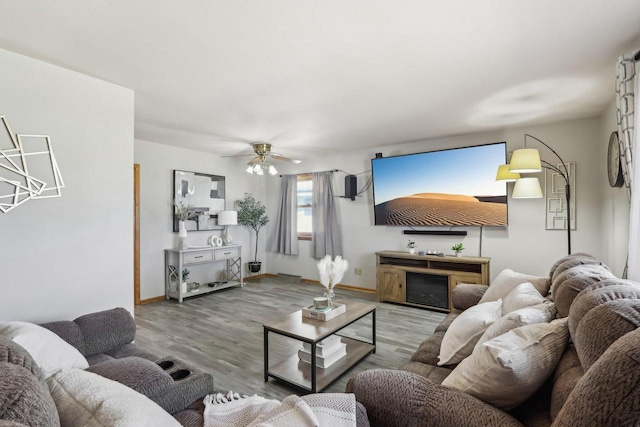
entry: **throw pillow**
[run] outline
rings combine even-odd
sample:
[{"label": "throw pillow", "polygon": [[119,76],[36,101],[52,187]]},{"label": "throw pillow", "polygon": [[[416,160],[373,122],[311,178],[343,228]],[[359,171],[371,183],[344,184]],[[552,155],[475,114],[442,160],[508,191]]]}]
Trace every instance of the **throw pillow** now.
[{"label": "throw pillow", "polygon": [[496,277],[482,297],[479,302],[482,303],[490,301],[494,301],[500,298],[504,299],[514,288],[523,283],[527,282],[532,283],[541,295],[545,296],[548,294],[550,287],[550,279],[546,277],[540,277],[519,273],[509,269],[505,269]]},{"label": "throw pillow", "polygon": [[45,380],[58,371],[65,368],[75,368],[84,369],[89,366],[87,361],[81,353],[74,347],[66,342],[56,334],[38,325],[26,322],[16,321],[10,321],[12,322],[0,323],[0,334],[6,338],[11,340],[23,347],[33,358],[42,371]]},{"label": "throw pillow", "polygon": [[180,426],[177,420],[151,400],[126,386],[93,373],[78,369],[64,369],[56,373],[48,379],[47,384],[54,400],[60,417],[61,425],[73,425],[93,427],[105,426],[154,426]]},{"label": "throw pillow", "polygon": [[504,298],[503,305],[503,315],[523,308],[545,303],[551,302],[541,295],[532,284],[527,282],[519,285],[514,289]]},{"label": "throw pillow", "polygon": [[458,363],[471,354],[476,343],[485,331],[493,322],[501,317],[502,313],[502,299],[477,305],[462,312],[459,316],[455,318],[445,333],[440,349],[438,366],[454,364]]},{"label": "throw pillow", "polygon": [[551,322],[555,318],[556,312],[555,305],[551,302],[546,302],[537,305],[516,310],[506,314],[489,326],[489,327],[479,339],[476,346],[508,332],[516,328],[526,325]]},{"label": "throw pillow", "polygon": [[554,371],[568,343],[569,336],[566,318],[546,323],[522,326],[484,343],[476,347],[471,356],[461,362],[442,383],[442,385],[460,390],[503,410],[510,410],[521,404],[537,391]]}]

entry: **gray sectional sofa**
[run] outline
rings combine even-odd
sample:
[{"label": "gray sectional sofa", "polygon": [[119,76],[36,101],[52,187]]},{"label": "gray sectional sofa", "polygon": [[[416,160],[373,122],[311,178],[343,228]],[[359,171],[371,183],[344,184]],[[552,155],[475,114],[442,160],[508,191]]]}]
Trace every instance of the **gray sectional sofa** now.
[{"label": "gray sectional sofa", "polygon": [[[77,349],[86,359],[89,364],[88,371],[118,382],[146,396],[170,414],[184,426],[203,426],[201,398],[213,392],[213,379],[211,375],[174,357],[161,358],[137,347],[133,342],[136,330],[134,320],[128,311],[122,307],[79,317],[73,321],[54,322],[40,325],[54,333]],[[56,408],[40,369],[28,352],[19,345],[0,336],[0,369],[2,380],[0,384],[0,425],[54,426],[59,424]]]},{"label": "gray sectional sofa", "polygon": [[452,298],[455,311],[449,314],[430,337],[420,345],[410,361],[397,370],[371,370],[360,373],[350,380],[346,391],[355,393],[357,401],[365,406],[372,426],[609,426],[640,426],[640,306],[640,283],[615,278],[608,268],[589,255],[578,254],[563,258],[553,265],[549,274],[551,293],[547,298],[555,303],[558,318],[569,318],[566,322],[571,342],[561,354],[552,374],[539,390],[516,408],[508,411],[502,410],[464,392],[441,384],[457,366],[437,366],[441,345],[447,330],[455,319],[463,312],[479,302],[487,287],[478,285],[460,285],[455,288]]}]

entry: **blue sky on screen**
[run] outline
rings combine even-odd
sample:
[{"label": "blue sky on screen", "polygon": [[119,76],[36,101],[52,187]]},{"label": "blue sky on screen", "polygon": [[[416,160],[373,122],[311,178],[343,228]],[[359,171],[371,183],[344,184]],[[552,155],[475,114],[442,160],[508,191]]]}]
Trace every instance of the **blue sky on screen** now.
[{"label": "blue sky on screen", "polygon": [[418,193],[442,193],[475,196],[506,196],[506,184],[502,182],[494,182],[498,166],[505,163],[505,143],[487,145],[385,158],[372,160],[372,165],[374,181],[375,203],[377,205],[393,199]]}]

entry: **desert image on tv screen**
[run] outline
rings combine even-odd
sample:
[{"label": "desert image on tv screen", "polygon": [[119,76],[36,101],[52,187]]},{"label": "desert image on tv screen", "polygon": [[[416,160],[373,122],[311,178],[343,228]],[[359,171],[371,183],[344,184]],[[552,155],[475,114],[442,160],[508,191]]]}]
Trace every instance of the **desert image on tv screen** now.
[{"label": "desert image on tv screen", "polygon": [[494,181],[498,166],[505,163],[505,143],[486,145],[376,159],[372,160],[375,220],[375,225],[444,226],[466,225],[471,226],[506,226],[508,221],[506,183]]}]

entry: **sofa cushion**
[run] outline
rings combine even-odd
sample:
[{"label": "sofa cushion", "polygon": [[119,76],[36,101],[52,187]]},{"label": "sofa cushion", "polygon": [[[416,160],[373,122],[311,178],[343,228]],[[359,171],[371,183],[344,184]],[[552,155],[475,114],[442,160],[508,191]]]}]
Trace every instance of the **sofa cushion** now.
[{"label": "sofa cushion", "polygon": [[418,362],[435,366],[438,362],[438,356],[440,352],[440,348],[446,331],[437,331],[420,344],[418,348],[413,354],[410,360],[413,362]]},{"label": "sofa cushion", "polygon": [[640,418],[640,355],[640,329],[636,329],[622,337],[612,344],[584,375],[580,380],[555,419],[554,426],[560,427],[569,426],[584,426],[588,425],[610,427],[638,425]]},{"label": "sofa cushion", "polygon": [[60,426],[57,409],[47,388],[29,369],[18,364],[2,361],[0,365],[1,378],[0,385],[0,419],[10,422],[15,422],[30,426],[37,426],[50,427]]},{"label": "sofa cushion", "polygon": [[130,313],[124,308],[117,308],[89,314],[79,317],[74,321],[83,333],[85,345],[85,356],[89,356],[101,353],[107,353],[133,341],[135,337],[136,329],[134,320]]},{"label": "sofa cushion", "polygon": [[43,378],[42,372],[30,354],[21,346],[11,340],[0,335],[0,362],[6,362],[21,366],[28,370],[39,379]]},{"label": "sofa cushion", "polygon": [[498,300],[479,304],[464,311],[456,318],[453,321],[445,333],[444,337],[441,343],[438,366],[454,364],[458,363],[471,354],[476,343],[487,328],[502,315],[502,299]]},{"label": "sofa cushion", "polygon": [[504,298],[503,305],[503,315],[528,307],[550,302],[544,297],[540,293],[531,283],[527,282],[519,285],[514,289]]},{"label": "sofa cushion", "polygon": [[553,301],[556,303],[556,307],[560,316],[564,317],[568,316],[570,307],[578,293],[587,287],[602,280],[609,279],[614,279],[615,277],[606,266],[598,264],[591,264],[589,265],[580,265],[569,269],[557,276],[552,285],[551,292]]},{"label": "sofa cushion", "polygon": [[505,333],[513,329],[530,324],[544,323],[548,323],[554,319],[556,314],[555,305],[549,301],[544,303],[519,309],[503,315],[492,324],[489,327],[479,339],[476,346],[481,344]]},{"label": "sofa cushion", "polygon": [[484,343],[475,348],[472,355],[460,363],[442,383],[443,386],[455,388],[502,409],[507,410],[515,408],[535,393],[553,372],[568,343],[567,319],[559,319],[549,323],[522,326]]},{"label": "sofa cushion", "polygon": [[435,328],[434,332],[446,332],[446,331],[454,320],[461,314],[459,313],[448,313],[441,323]]},{"label": "sofa cushion", "polygon": [[62,425],[101,426],[173,426],[180,427],[179,423],[158,405],[143,395],[123,385],[93,373],[77,369],[67,369],[58,372],[48,379],[47,383],[57,407]]},{"label": "sofa cushion", "polygon": [[551,420],[555,419],[557,415],[563,406],[579,380],[583,376],[584,372],[576,352],[575,347],[570,346],[562,356],[554,373],[550,407],[549,411]]},{"label": "sofa cushion", "polygon": [[579,265],[596,264],[603,264],[591,255],[584,253],[576,253],[564,257],[560,259],[551,267],[549,275],[552,283],[558,275],[568,269]]},{"label": "sofa cushion", "polygon": [[534,276],[516,272],[509,269],[505,269],[496,277],[480,300],[480,303],[491,301],[494,301],[501,298],[503,299],[520,284],[527,282],[531,283],[538,291],[542,296],[547,295],[550,284],[549,278]]},{"label": "sofa cushion", "polygon": [[573,338],[578,356],[585,371],[591,367],[612,343],[625,334],[640,327],[640,299],[619,299],[621,300],[610,301],[592,308],[582,318],[577,327]]},{"label": "sofa cushion", "polygon": [[603,303],[620,299],[640,299],[640,284],[629,280],[614,278],[616,279],[607,279],[591,285],[584,289],[574,300],[570,308],[569,315],[569,330],[572,337],[575,336],[576,329],[583,316],[591,309]]},{"label": "sofa cushion", "polygon": [[166,372],[157,364],[148,360],[133,356],[119,359],[114,359],[97,364],[89,367],[87,371],[95,373],[101,376],[123,384],[146,396],[152,396],[173,385],[173,380],[170,375]]},{"label": "sofa cushion", "polygon": [[0,324],[0,335],[12,340],[24,348],[33,358],[42,371],[45,379],[57,371],[66,368],[73,367],[83,369],[88,367],[88,362],[76,348],[66,342],[56,334],[40,326],[27,322],[13,321]]},{"label": "sofa cushion", "polygon": [[473,306],[478,304],[480,300],[489,287],[485,285],[461,283],[454,287],[451,293],[452,306],[456,309],[463,311]]}]

